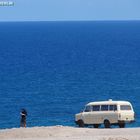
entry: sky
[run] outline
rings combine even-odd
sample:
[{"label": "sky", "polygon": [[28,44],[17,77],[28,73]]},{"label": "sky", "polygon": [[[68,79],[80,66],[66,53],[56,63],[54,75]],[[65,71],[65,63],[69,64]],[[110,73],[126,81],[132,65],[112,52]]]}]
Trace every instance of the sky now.
[{"label": "sky", "polygon": [[[13,6],[0,6],[0,21],[66,21],[85,20],[140,20],[140,0],[8,0],[15,3],[14,4]],[[0,3],[9,1],[7,0],[0,0]]]}]

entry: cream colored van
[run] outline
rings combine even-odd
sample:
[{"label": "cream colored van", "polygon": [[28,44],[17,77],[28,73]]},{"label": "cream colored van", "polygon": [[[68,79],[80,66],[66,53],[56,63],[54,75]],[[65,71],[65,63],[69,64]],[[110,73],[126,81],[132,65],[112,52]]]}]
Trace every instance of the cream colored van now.
[{"label": "cream colored van", "polygon": [[103,123],[105,128],[110,128],[112,124],[113,125],[117,125],[121,128],[124,128],[126,123],[129,123],[134,121],[135,120],[133,108],[130,102],[126,101],[112,101],[111,99],[108,101],[103,101],[95,102],[91,102],[86,105],[84,110],[82,112],[75,115],[75,123],[80,126],[78,127],[83,127],[86,125],[92,125],[95,127],[93,128],[98,128]]}]

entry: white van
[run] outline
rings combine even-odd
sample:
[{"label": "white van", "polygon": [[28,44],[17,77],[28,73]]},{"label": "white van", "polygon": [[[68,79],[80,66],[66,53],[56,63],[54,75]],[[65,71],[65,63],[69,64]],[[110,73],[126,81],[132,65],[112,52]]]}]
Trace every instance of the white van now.
[{"label": "white van", "polygon": [[104,124],[105,128],[110,128],[111,125],[119,125],[120,128],[124,128],[125,127],[125,123],[129,123],[134,121],[135,119],[135,114],[133,110],[133,108],[130,102],[126,101],[112,101],[111,99],[108,101],[103,101],[95,102],[91,102],[86,105],[84,110],[82,112],[75,115],[75,123],[80,126],[78,127],[83,127],[86,125],[93,125],[95,129],[96,128],[97,128],[102,124]]}]

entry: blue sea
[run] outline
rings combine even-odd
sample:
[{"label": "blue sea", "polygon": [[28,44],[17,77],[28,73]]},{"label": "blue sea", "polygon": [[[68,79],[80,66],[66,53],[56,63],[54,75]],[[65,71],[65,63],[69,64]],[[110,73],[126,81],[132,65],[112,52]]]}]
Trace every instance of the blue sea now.
[{"label": "blue sea", "polygon": [[120,100],[126,100],[131,102],[136,113],[136,122],[126,126],[129,127],[140,127],[140,21],[98,21],[76,22],[69,22],[1,22],[0,25],[0,129],[7,128],[19,127],[20,123],[20,109],[25,107],[28,112],[27,121],[27,127],[38,126],[50,126],[54,125],[75,126],[74,119],[74,115],[83,109],[84,105],[92,101],[109,100],[107,99]]}]

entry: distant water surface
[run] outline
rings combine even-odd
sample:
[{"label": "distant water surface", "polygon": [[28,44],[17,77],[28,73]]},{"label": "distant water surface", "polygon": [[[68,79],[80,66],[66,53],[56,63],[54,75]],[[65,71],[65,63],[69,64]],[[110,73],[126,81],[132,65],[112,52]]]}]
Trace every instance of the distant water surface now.
[{"label": "distant water surface", "polygon": [[74,121],[74,114],[82,110],[85,104],[91,101],[107,100],[111,98],[114,100],[127,100],[132,103],[136,114],[136,123],[126,126],[129,127],[140,127],[140,21],[110,22],[1,22],[0,25],[0,97],[1,101],[0,110],[0,128],[6,128],[19,127],[20,117],[19,113],[21,108],[26,108],[28,112],[27,126],[37,126],[64,125],[75,126]]}]

